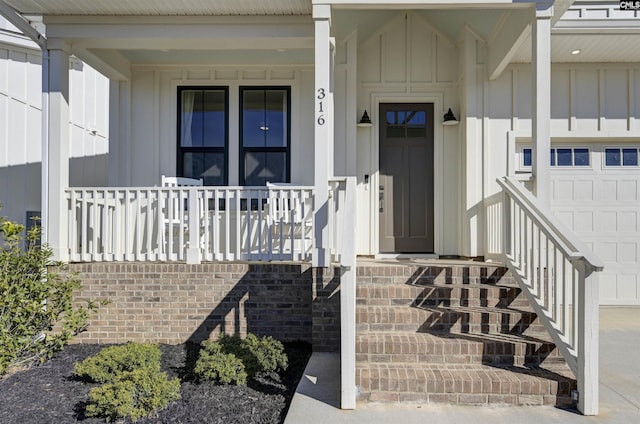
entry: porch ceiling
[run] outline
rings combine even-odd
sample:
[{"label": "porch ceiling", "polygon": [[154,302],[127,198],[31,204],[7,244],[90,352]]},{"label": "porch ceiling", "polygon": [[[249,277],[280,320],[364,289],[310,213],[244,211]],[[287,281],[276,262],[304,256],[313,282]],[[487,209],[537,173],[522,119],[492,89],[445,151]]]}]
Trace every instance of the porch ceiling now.
[{"label": "porch ceiling", "polygon": [[207,1],[193,0],[93,0],[3,0],[8,4],[23,14],[42,15],[131,15],[168,16],[193,15],[310,15],[312,11],[311,0],[211,0]]},{"label": "porch ceiling", "polygon": [[[640,33],[618,33],[608,34],[604,33],[582,34],[570,34],[553,32],[551,42],[551,60],[555,63],[625,63],[640,62]],[[531,38],[528,37],[513,58],[511,63],[531,63]],[[580,54],[571,54],[575,50],[580,50]]]}]

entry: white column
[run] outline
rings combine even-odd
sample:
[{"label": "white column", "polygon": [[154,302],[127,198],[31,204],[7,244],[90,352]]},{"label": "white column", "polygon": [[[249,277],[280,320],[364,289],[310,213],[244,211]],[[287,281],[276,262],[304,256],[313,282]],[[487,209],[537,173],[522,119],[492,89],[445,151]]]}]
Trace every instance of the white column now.
[{"label": "white column", "polygon": [[[463,173],[462,182],[464,189],[462,193],[462,215],[463,224],[461,232],[462,254],[466,256],[479,256],[483,254],[484,214],[482,203],[484,197],[483,144],[483,103],[482,80],[478,74],[478,49],[476,36],[470,31],[465,29],[460,50],[460,62],[462,66],[462,93],[460,117],[462,121],[463,147],[461,168]],[[438,119],[442,120],[442,115],[438,115]],[[436,121],[438,126],[440,121]]]},{"label": "white column", "polygon": [[43,239],[52,249],[54,259],[65,261],[69,259],[67,214],[68,206],[64,190],[69,186],[69,54],[62,50],[44,50],[42,71],[43,79],[43,99],[42,128],[43,133],[42,180],[42,211]]},{"label": "white column", "polygon": [[314,245],[312,259],[312,266],[317,267],[329,267],[329,237],[328,216],[329,212],[328,193],[328,185],[333,159],[330,155],[333,138],[333,114],[331,86],[332,79],[331,72],[332,60],[330,42],[331,9],[329,5],[313,5],[313,16],[315,27],[315,60],[314,123],[315,127],[314,138],[314,184],[315,188],[314,207]]},{"label": "white column", "polygon": [[347,67],[346,84],[347,92],[343,94],[346,95],[346,153],[346,167],[345,171],[347,176],[357,176],[357,128],[356,124],[359,119],[357,105],[357,40],[358,42],[357,31],[347,40]]},{"label": "white column", "polygon": [[130,186],[131,180],[130,128],[130,113],[131,85],[129,81],[111,80],[109,88],[109,173],[108,180],[109,186],[116,187]]},{"label": "white column", "polygon": [[551,41],[551,18],[553,14],[553,2],[546,4],[537,3],[536,15],[533,23],[532,34],[532,58],[533,90],[532,155],[532,171],[534,179],[534,194],[543,205],[548,205],[550,201],[550,147],[551,71],[550,45]]}]

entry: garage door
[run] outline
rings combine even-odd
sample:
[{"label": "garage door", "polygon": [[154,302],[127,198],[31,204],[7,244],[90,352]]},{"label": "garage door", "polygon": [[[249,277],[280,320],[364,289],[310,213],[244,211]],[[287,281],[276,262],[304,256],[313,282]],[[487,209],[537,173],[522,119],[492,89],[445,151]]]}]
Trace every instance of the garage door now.
[{"label": "garage door", "polygon": [[[569,145],[553,145],[551,156],[552,209],[561,222],[576,233],[606,264],[600,278],[600,305],[640,305],[640,189],[639,144],[601,143],[575,144]],[[526,148],[522,150],[522,166],[530,165],[530,150]]]}]

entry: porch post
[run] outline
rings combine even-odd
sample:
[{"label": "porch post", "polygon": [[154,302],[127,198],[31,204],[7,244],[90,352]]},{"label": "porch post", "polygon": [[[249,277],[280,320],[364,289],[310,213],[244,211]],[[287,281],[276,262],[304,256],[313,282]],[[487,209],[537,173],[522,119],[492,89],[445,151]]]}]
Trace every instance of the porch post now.
[{"label": "porch post", "polygon": [[43,53],[42,78],[43,106],[42,117],[42,221],[43,229],[42,240],[50,246],[53,252],[53,259],[65,261],[69,260],[67,211],[68,209],[65,191],[69,184],[69,53],[60,49],[44,49]]},{"label": "porch post", "polygon": [[598,272],[594,272],[593,268],[583,260],[577,264],[579,275],[578,281],[580,285],[578,296],[578,302],[580,306],[578,310],[578,344],[577,349],[578,353],[577,380],[579,397],[577,408],[584,415],[598,415],[599,410],[599,295]]},{"label": "porch post", "polygon": [[550,201],[550,135],[551,83],[550,49],[551,37],[551,18],[553,14],[553,2],[548,3],[536,3],[536,15],[533,23],[532,38],[533,107],[532,138],[532,171],[534,179],[534,194],[543,205],[548,205]]},{"label": "porch post", "polygon": [[333,143],[333,120],[331,67],[332,63],[330,41],[331,9],[330,5],[313,5],[313,16],[315,27],[315,59],[314,124],[315,128],[314,137],[314,186],[315,190],[314,201],[314,239],[312,261],[313,267],[326,267],[330,265],[329,248],[329,234],[328,217],[329,211],[328,194],[331,165],[333,160],[330,155]]},{"label": "porch post", "polygon": [[462,224],[460,233],[463,255],[472,257],[484,255],[483,245],[484,223],[484,208],[480,206],[484,197],[484,168],[483,159],[484,155],[483,126],[484,111],[482,107],[484,101],[482,87],[483,76],[479,73],[478,42],[475,34],[465,27],[460,50],[461,78],[461,115],[463,140],[460,160],[462,173],[461,182],[463,188],[461,202]]}]

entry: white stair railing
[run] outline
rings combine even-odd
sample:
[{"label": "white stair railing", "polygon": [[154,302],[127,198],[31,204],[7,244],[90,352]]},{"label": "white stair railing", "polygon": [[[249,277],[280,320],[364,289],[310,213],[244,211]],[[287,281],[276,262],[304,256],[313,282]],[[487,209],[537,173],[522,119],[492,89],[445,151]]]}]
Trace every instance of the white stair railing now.
[{"label": "white stair railing", "polygon": [[329,243],[332,261],[340,264],[340,288],[341,360],[341,409],[355,409],[356,405],[356,316],[356,227],[356,177],[335,177],[329,180]]},{"label": "white stair railing", "polygon": [[602,262],[568,230],[555,220],[550,210],[539,205],[537,199],[514,177],[504,177],[498,180],[503,192],[503,217],[502,224],[503,246],[506,264],[513,274],[578,381],[578,409],[585,415],[598,415],[598,274],[603,268]]},{"label": "white stair railing", "polygon": [[276,188],[254,187],[160,187],[138,188],[72,188],[67,190],[69,231],[69,246],[70,260],[76,262],[107,261],[186,261],[192,263],[221,260],[310,260],[313,231],[313,191],[311,187],[280,186]]}]

